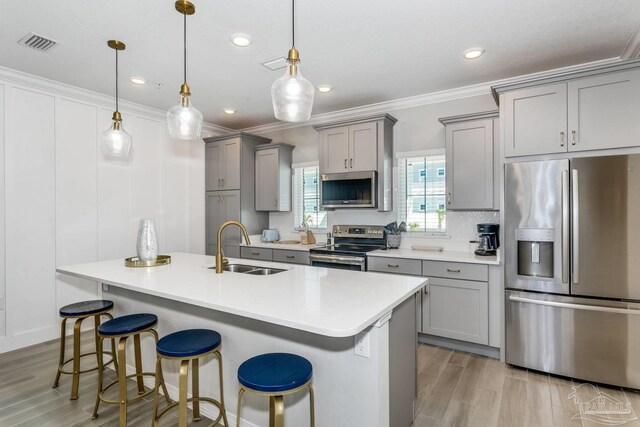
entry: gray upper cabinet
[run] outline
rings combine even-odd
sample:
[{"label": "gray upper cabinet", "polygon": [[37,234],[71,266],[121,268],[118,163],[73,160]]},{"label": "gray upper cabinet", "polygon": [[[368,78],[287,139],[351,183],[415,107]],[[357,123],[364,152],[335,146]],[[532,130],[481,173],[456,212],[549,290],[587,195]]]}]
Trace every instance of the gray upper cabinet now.
[{"label": "gray upper cabinet", "polygon": [[[268,213],[255,211],[255,149],[269,143],[269,139],[250,134],[240,132],[216,137],[205,138],[205,176],[206,202],[205,206],[206,230],[206,252],[210,255],[215,254],[217,239],[217,230],[225,221],[236,220],[243,223],[250,234],[259,234],[263,229],[268,228]],[[221,246],[226,256],[231,257],[239,257],[240,231],[236,228],[228,228],[223,234],[223,240]]]},{"label": "gray upper cabinet", "polygon": [[279,143],[277,144],[266,144],[256,147],[255,156],[255,166],[256,170],[255,179],[255,209],[258,211],[290,211],[292,206],[291,195],[291,174],[292,152],[295,147],[288,144]]},{"label": "gray upper cabinet", "polygon": [[392,203],[393,197],[392,161],[393,147],[393,127],[397,120],[388,114],[365,117],[337,122],[314,125],[319,134],[320,156],[319,169],[321,174],[329,174],[362,171],[377,171],[377,202],[379,211],[389,211],[393,209]]},{"label": "gray upper cabinet", "polygon": [[493,87],[494,96],[501,106],[501,116],[503,127],[505,157],[509,157],[640,146],[640,60],[633,60],[571,72]]},{"label": "gray upper cabinet", "polygon": [[240,138],[232,138],[223,140],[207,143],[206,148],[206,168],[205,172],[206,180],[206,191],[212,191],[221,190],[240,189],[240,170],[238,166],[240,163],[240,147],[241,143]]},{"label": "gray upper cabinet", "polygon": [[495,173],[497,146],[497,130],[495,124],[498,111],[450,117],[439,119],[446,127],[446,177],[447,209],[454,210],[490,210],[498,208],[497,185],[498,181],[494,179]]},{"label": "gray upper cabinet", "polygon": [[504,148],[506,157],[565,152],[567,144],[567,104],[566,83],[562,83],[546,86],[529,88],[507,93],[504,99],[504,112],[503,119],[505,127],[505,141]]},{"label": "gray upper cabinet", "polygon": [[569,151],[576,151],[635,146],[640,145],[640,69],[631,71],[602,75],[568,82],[568,111]]}]

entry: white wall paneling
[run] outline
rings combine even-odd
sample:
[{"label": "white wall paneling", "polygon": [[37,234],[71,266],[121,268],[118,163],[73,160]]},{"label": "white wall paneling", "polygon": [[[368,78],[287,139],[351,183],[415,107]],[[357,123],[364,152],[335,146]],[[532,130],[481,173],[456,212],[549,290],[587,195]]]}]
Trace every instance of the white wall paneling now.
[{"label": "white wall paneling", "polygon": [[6,313],[5,282],[5,181],[4,159],[5,155],[5,86],[0,83],[0,340],[5,336]]},{"label": "white wall paneling", "polygon": [[[97,261],[97,166],[96,162],[97,134],[97,109],[95,105],[60,98],[56,100],[55,129],[55,184],[56,210],[55,221],[56,265]],[[86,280],[58,274],[56,282],[57,288],[56,308],[80,300],[95,299],[98,294],[97,284]]]},{"label": "white wall paneling", "polygon": [[[113,109],[112,98],[13,71],[0,68],[0,302],[4,302],[6,309],[0,304],[0,353],[58,337],[59,324],[58,309],[63,305],[82,300],[98,298],[101,293],[98,284],[55,274],[55,266],[134,256],[138,219],[147,217],[155,219],[161,252],[180,251],[204,253],[204,142],[175,141],[169,137],[165,122],[165,112],[121,101],[124,127],[133,137],[132,156],[128,159],[104,158],[99,137],[110,126]],[[223,129],[205,124],[207,136],[221,133]]]},{"label": "white wall paneling", "polygon": [[[135,248],[133,216],[133,191],[131,165],[133,161],[132,157],[136,155],[138,141],[134,137],[131,157],[126,159],[106,157],[103,153],[98,139],[97,192],[98,196],[97,202],[98,212],[97,220],[98,238],[98,260],[104,260],[135,255]],[[101,108],[98,112],[98,127],[96,131],[98,136],[110,126],[112,111]],[[123,125],[126,131],[133,135],[135,134],[135,123],[133,117],[125,112],[123,116]]]},{"label": "white wall paneling", "polygon": [[13,87],[7,87],[5,163],[6,275],[7,336],[20,344],[31,344],[31,337],[49,339],[56,328],[55,254],[55,160],[54,156],[55,116],[55,98],[49,94]]}]

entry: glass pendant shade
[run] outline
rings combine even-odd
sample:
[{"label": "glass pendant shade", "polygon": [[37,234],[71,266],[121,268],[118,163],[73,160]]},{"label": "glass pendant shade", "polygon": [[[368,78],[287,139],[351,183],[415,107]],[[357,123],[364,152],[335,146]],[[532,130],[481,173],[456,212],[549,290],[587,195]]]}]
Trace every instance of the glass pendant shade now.
[{"label": "glass pendant shade", "polygon": [[298,66],[293,64],[289,64],[284,75],[273,83],[271,89],[272,100],[275,117],[279,120],[287,122],[300,122],[308,120],[311,115],[315,91],[314,85],[304,78],[300,72]]},{"label": "glass pendant shade", "polygon": [[195,140],[200,138],[203,122],[203,115],[195,108],[191,104],[188,96],[182,95],[180,103],[170,108],[167,113],[167,120],[169,133],[172,138],[182,140]]},{"label": "glass pendant shade", "polygon": [[108,129],[102,133],[102,147],[103,151],[106,156],[123,157],[129,157],[132,143],[132,138],[130,134],[126,132],[119,121],[114,121],[113,125]]}]

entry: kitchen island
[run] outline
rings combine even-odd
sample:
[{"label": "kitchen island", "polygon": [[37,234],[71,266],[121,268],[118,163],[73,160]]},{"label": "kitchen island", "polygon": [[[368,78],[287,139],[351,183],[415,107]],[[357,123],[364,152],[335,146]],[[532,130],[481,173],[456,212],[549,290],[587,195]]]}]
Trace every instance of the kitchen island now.
[{"label": "kitchen island", "polygon": [[[415,294],[427,283],[425,278],[348,271],[247,260],[230,259],[231,264],[248,264],[287,270],[276,274],[263,276],[226,272],[217,275],[212,269],[215,257],[173,252],[171,265],[149,268],[125,268],[123,260],[102,261],[56,268],[58,272],[103,283],[103,298],[114,300],[116,316],[140,311],[158,314],[160,336],[185,328],[211,328],[221,333],[224,368],[225,401],[230,422],[234,425],[238,386],[235,370],[243,361],[257,354],[268,352],[291,352],[307,358],[313,365],[316,396],[316,426],[407,426],[411,424],[416,393],[416,339]],[[243,426],[266,425],[269,399],[249,394],[243,400]],[[303,392],[285,397],[285,421],[290,426],[308,425],[308,398]],[[217,368],[213,359],[205,362],[201,374],[201,394],[219,397],[216,377]],[[171,393],[177,389],[177,366],[166,364],[165,375]],[[146,366],[153,366],[155,354],[152,342],[143,340],[143,359]],[[207,415],[215,417],[215,409]]]}]

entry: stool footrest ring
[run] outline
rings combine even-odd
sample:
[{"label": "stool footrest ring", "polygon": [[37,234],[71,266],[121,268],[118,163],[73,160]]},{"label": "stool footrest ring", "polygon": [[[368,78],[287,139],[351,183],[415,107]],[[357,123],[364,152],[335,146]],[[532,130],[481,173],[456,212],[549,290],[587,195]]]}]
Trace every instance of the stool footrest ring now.
[{"label": "stool footrest ring", "polygon": [[[111,404],[119,404],[121,400],[112,400],[104,398],[104,393],[113,386],[118,384],[119,380],[115,380],[102,389],[102,390],[99,394],[100,401]],[[152,388],[143,393],[135,396],[136,397],[127,397],[127,403],[131,403],[149,395],[155,390]],[[144,376],[156,377],[154,372],[143,372],[139,374],[134,373],[126,376],[126,379],[136,378],[139,376],[145,377]]]},{"label": "stool footrest ring", "polygon": [[[73,371],[64,371],[63,367],[75,359],[71,358],[63,362],[63,364],[59,366],[60,373],[69,375],[73,374]],[[107,354],[111,356],[111,357],[107,362],[103,363],[103,367],[104,367],[114,362],[114,358],[112,352],[108,351],[103,351],[103,354]],[[96,366],[94,367],[83,370],[80,370],[79,373],[84,373],[94,371],[100,367]],[[98,353],[94,351],[89,353],[80,354],[80,358],[87,356],[95,355]]]},{"label": "stool footrest ring", "polygon": [[[187,398],[187,402],[190,403],[195,401],[198,402],[206,402],[211,404],[215,406],[219,409],[219,413],[217,417],[208,427],[213,427],[217,425],[222,419],[223,413],[222,406],[220,402],[214,399],[207,397],[203,397],[193,398]],[[153,425],[156,426],[161,417],[165,415],[170,410],[179,406],[179,402],[175,401],[171,401],[173,402],[161,410],[154,420]],[[200,420],[200,417],[196,420],[194,417],[194,421]]]}]

